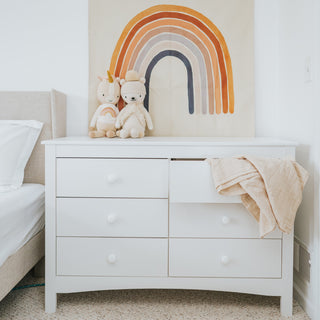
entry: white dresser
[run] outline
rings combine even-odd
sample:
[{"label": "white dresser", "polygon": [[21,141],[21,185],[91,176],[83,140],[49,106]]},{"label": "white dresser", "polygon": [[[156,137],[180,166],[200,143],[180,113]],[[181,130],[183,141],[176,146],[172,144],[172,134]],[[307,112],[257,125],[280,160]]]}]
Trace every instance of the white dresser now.
[{"label": "white dresser", "polygon": [[61,293],[115,289],[144,288],[169,288],[216,290],[281,296],[281,313],[289,316],[292,312],[293,236],[283,234],[277,230],[263,239],[259,239],[258,224],[242,205],[239,197],[224,197],[215,192],[209,166],[203,159],[244,155],[254,155],[264,157],[295,158],[295,144],[285,141],[261,139],[165,138],[148,137],[136,140],[102,139],[92,139],[85,137],[72,137],[46,141],[46,312],[56,311],[56,294]]}]

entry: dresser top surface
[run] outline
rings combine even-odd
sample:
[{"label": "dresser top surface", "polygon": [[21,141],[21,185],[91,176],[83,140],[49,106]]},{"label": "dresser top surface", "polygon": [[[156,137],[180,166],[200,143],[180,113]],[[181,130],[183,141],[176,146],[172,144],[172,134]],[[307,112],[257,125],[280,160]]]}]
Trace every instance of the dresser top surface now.
[{"label": "dresser top surface", "polygon": [[271,138],[239,138],[235,137],[225,138],[203,137],[146,137],[138,139],[100,138],[93,139],[86,136],[77,136],[73,137],[67,137],[43,141],[42,144],[49,145],[91,145],[100,146],[98,145],[107,146],[160,146],[232,146],[287,146],[294,147],[299,144],[295,141],[290,141]]}]

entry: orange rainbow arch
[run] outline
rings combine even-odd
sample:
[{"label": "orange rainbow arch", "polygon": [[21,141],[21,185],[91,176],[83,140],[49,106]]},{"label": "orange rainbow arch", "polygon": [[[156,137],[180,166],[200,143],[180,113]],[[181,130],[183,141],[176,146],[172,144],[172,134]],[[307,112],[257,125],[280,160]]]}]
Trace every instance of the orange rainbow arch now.
[{"label": "orange rainbow arch", "polygon": [[164,4],[151,7],[141,12],[131,19],[124,29],[117,43],[112,56],[109,71],[117,77],[123,78],[128,70],[134,69],[146,77],[146,83],[147,95],[145,101],[146,106],[148,110],[149,87],[151,74],[154,66],[161,59],[167,56],[172,56],[181,60],[187,69],[188,83],[189,114],[207,114],[234,113],[234,97],[233,76],[231,60],[226,42],[221,32],[213,22],[202,14],[188,7]]},{"label": "orange rainbow arch", "polygon": [[117,113],[116,112],[113,108],[109,107],[107,107],[103,109],[100,113],[101,116],[105,116],[108,113],[110,113],[113,118],[116,118],[117,117]]}]

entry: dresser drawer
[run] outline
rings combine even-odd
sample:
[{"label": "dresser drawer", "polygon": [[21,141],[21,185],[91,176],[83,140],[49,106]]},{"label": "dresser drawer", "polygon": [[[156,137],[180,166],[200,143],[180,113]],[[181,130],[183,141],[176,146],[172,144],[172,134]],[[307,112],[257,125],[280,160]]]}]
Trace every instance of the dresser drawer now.
[{"label": "dresser drawer", "polygon": [[232,196],[223,196],[218,194],[215,189],[209,164],[205,161],[195,161],[192,160],[188,161],[170,161],[170,202],[217,203],[240,203],[241,201],[240,197]]},{"label": "dresser drawer", "polygon": [[114,238],[110,239],[102,238],[85,238],[59,237],[57,240],[57,275],[102,276],[142,276],[163,277],[167,276],[167,263],[168,239],[142,239],[128,238],[124,239]]},{"label": "dresser drawer", "polygon": [[168,160],[154,159],[150,160],[146,159],[60,159],[57,160],[57,196],[94,197],[127,197],[168,198]]},{"label": "dresser drawer", "polygon": [[57,236],[88,236],[131,237],[168,237],[168,199],[118,199],[88,198],[57,198]]},{"label": "dresser drawer", "polygon": [[180,277],[228,277],[251,278],[281,278],[281,240],[269,239],[239,239],[235,240],[231,239],[171,239],[169,245],[169,276]]},{"label": "dresser drawer", "polygon": [[[249,212],[245,208],[242,204],[200,203],[171,203],[169,213],[170,237],[220,238],[260,238],[259,231],[259,224]],[[282,238],[282,234],[278,229],[265,237],[267,238]]]}]

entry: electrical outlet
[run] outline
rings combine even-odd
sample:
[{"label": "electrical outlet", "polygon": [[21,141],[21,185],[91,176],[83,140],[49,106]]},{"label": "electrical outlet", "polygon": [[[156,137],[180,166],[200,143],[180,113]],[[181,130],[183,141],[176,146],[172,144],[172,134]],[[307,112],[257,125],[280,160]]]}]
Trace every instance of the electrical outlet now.
[{"label": "electrical outlet", "polygon": [[308,282],[310,282],[310,273],[311,263],[310,254],[307,250],[307,249],[302,246],[300,246],[299,263],[299,273],[301,278]]}]

